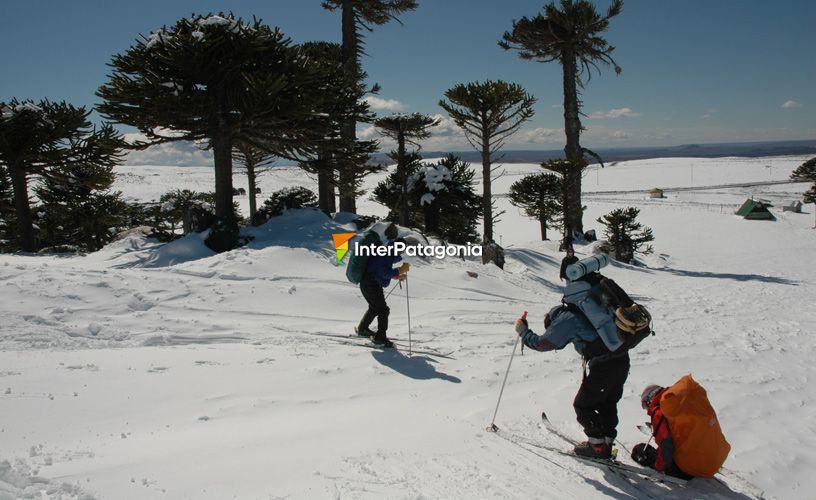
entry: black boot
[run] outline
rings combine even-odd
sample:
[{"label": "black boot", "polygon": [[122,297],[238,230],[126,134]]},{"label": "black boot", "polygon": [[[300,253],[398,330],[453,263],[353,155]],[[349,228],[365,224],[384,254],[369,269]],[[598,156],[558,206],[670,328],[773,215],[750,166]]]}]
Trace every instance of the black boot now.
[{"label": "black boot", "polygon": [[370,338],[376,335],[376,333],[369,328],[362,328],[358,326],[354,328],[354,330],[356,335],[362,337]]},{"label": "black boot", "polygon": [[[602,459],[612,459],[612,448],[611,444],[607,443],[601,438],[598,440],[591,438],[588,440],[574,446],[574,454],[584,457]],[[594,441],[600,441],[598,442],[592,442]]]},{"label": "black boot", "polygon": [[372,342],[377,345],[379,345],[385,348],[391,348],[395,345],[383,334],[378,333],[372,337]]}]

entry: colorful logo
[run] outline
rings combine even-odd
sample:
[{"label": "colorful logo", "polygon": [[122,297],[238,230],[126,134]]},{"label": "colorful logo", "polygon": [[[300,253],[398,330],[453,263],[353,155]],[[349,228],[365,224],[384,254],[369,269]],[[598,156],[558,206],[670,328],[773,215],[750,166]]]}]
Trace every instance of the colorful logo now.
[{"label": "colorful logo", "polygon": [[332,235],[333,242],[336,252],[337,260],[337,264],[342,264],[342,260],[348,252],[349,248],[349,241],[356,236],[356,233],[337,233]]}]

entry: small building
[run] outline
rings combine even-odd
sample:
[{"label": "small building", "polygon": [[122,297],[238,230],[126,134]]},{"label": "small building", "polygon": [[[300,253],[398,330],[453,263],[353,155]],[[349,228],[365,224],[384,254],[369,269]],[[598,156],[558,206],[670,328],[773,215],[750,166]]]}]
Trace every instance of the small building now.
[{"label": "small building", "polygon": [[662,189],[658,188],[653,188],[650,192],[650,198],[664,198],[664,193]]},{"label": "small building", "polygon": [[773,206],[769,203],[761,200],[747,199],[735,214],[750,220],[771,220],[775,222],[776,218],[767,208]]},{"label": "small building", "polygon": [[783,212],[801,213],[802,209],[802,201],[795,200],[782,207]]}]

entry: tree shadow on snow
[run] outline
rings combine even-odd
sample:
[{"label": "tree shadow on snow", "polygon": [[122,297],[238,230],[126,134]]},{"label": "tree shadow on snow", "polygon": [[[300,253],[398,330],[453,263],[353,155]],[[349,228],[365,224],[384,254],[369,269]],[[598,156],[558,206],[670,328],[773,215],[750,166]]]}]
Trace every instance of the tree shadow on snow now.
[{"label": "tree shadow on snow", "polygon": [[662,268],[656,268],[628,265],[613,261],[611,261],[610,266],[637,272],[650,274],[659,273],[666,273],[678,276],[698,278],[726,279],[745,282],[750,281],[758,281],[768,283],[798,286],[800,282],[785,278],[755,274],[720,273],[708,271],[691,271],[666,267]]},{"label": "tree shadow on snow", "polygon": [[440,379],[446,381],[454,383],[461,383],[461,379],[438,371],[432,364],[438,362],[428,357],[420,355],[408,357],[396,349],[388,349],[380,351],[372,351],[372,355],[376,361],[407,377],[418,380]]},{"label": "tree shadow on snow", "polygon": [[758,281],[768,283],[798,286],[799,282],[785,278],[752,274],[719,273],[703,271],[689,271],[677,269],[659,269],[658,271],[685,277],[705,278],[726,279],[737,281]]}]

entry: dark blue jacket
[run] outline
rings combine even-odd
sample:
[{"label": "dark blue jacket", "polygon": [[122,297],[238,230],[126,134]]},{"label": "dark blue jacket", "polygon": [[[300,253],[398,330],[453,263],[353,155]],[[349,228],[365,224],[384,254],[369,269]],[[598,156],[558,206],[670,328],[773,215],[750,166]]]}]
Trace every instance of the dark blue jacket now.
[{"label": "dark blue jacket", "polygon": [[[393,264],[402,260],[400,256],[373,256],[369,258],[366,269],[366,275],[372,277],[384,288],[388,287],[391,280],[400,273],[398,270],[393,268]],[[388,243],[389,248],[394,243]]]}]

